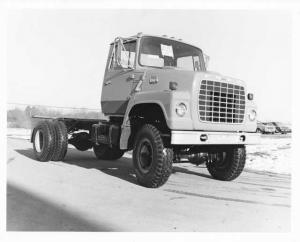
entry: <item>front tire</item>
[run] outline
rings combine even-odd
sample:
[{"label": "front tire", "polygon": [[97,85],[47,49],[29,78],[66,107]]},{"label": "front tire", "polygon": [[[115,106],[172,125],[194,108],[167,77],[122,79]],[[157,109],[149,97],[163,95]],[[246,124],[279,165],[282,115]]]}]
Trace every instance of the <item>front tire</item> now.
[{"label": "front tire", "polygon": [[146,124],[141,128],[137,134],[135,139],[135,143],[133,151],[133,162],[136,175],[138,183],[143,186],[150,188],[156,188],[161,186],[166,183],[168,179],[172,172],[173,150],[165,147],[159,131],[154,125]]},{"label": "front tire", "polygon": [[221,150],[215,153],[211,154],[210,153],[210,157],[207,162],[207,168],[209,172],[215,179],[225,181],[230,181],[236,179],[242,172],[245,165],[246,159],[246,151],[245,146],[230,146],[226,147],[223,147],[219,149]]}]

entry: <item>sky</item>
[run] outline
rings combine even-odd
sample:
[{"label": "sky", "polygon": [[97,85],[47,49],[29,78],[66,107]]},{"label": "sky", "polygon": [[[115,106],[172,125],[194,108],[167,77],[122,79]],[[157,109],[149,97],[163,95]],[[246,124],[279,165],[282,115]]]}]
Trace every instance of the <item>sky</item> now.
[{"label": "sky", "polygon": [[254,93],[254,99],[258,107],[259,120],[276,120],[286,122],[291,121],[292,89],[291,73],[292,59],[292,19],[289,12],[274,10],[130,10],[56,9],[20,9],[10,11],[8,16],[7,35],[7,73],[8,103],[18,103],[67,107],[84,107],[100,110],[101,87],[108,53],[109,43],[117,36],[127,37],[140,32],[149,34],[174,36],[197,46],[210,56],[209,70],[218,72],[224,75],[238,78],[245,81],[249,92]]}]

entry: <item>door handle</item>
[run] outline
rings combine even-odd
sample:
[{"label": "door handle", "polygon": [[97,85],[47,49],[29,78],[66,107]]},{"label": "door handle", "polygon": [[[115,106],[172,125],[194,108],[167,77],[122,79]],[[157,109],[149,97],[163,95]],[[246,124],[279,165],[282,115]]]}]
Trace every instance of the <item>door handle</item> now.
[{"label": "door handle", "polygon": [[111,82],[110,80],[104,83],[105,87],[106,86],[112,83]]}]

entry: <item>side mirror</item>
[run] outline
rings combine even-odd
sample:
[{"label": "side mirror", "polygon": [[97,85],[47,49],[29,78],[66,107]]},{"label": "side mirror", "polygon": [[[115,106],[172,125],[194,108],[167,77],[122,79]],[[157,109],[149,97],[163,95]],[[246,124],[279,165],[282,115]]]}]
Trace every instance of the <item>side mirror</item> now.
[{"label": "side mirror", "polygon": [[118,40],[117,57],[117,65],[122,68],[125,69],[133,69],[133,67],[129,62],[128,64],[129,58],[129,51],[126,50],[124,45],[122,39],[120,39]]},{"label": "side mirror", "polygon": [[200,66],[199,61],[195,61],[194,66],[195,66],[195,70],[199,71],[200,70]]},{"label": "side mirror", "polygon": [[210,58],[209,56],[204,53],[203,52],[204,61],[206,69],[208,69],[208,65]]},{"label": "side mirror", "polygon": [[122,51],[121,44],[120,42],[122,41],[118,39],[115,44],[117,45],[116,59],[117,65],[121,67],[122,66],[121,61],[121,53]]}]

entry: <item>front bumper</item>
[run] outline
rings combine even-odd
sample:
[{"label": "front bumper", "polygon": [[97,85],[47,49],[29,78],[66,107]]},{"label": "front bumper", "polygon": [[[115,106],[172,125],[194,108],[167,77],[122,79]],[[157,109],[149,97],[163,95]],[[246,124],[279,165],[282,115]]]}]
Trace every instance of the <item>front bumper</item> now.
[{"label": "front bumper", "polygon": [[224,132],[214,132],[194,131],[171,131],[171,144],[174,145],[221,145],[232,144],[230,145],[237,144],[235,145],[242,144],[258,144],[260,140],[260,135],[256,133],[246,133]]}]

